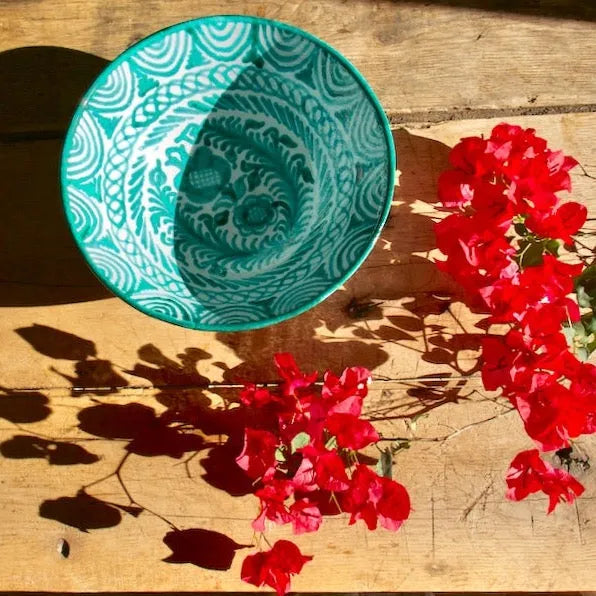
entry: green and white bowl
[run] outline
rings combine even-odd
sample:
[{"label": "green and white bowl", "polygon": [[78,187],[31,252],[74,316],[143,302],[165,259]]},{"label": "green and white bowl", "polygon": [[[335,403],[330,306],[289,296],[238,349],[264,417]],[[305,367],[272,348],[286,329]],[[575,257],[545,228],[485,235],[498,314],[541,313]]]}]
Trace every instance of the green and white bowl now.
[{"label": "green and white bowl", "polygon": [[112,291],[145,314],[195,329],[230,331],[262,327],[293,317],[316,305],[345,282],[369,253],[388,214],[393,190],[395,152],[388,123],[380,105],[366,81],[346,59],[328,45],[295,27],[264,19],[241,16],[217,16],[188,21],[160,31],[129,48],[106,68],[88,91],[75,114],[65,142],[61,173],[66,214],[77,242],[93,270]]}]

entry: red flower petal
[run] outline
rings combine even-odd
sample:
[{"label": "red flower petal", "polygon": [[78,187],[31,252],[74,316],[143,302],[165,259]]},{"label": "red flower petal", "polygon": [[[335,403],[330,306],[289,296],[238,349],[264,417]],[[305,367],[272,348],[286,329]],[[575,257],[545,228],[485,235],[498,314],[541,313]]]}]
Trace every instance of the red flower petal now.
[{"label": "red flower petal", "polygon": [[339,379],[333,372],[327,371],[324,377],[324,381],[322,391],[322,397],[329,413],[349,413],[357,416],[361,414],[362,402],[368,392],[368,386],[371,374],[368,369],[361,367],[346,368]]},{"label": "red flower petal", "polygon": [[285,381],[283,389],[285,395],[292,396],[296,396],[302,391],[306,390],[317,380],[317,373],[315,372],[308,375],[300,371],[292,355],[288,353],[279,353],[274,355],[274,360],[280,375]]},{"label": "red flower petal", "polygon": [[264,527],[265,519],[269,519],[275,523],[280,524],[285,524],[291,522],[292,518],[285,504],[285,500],[294,493],[294,485],[290,480],[270,478],[267,482],[261,489],[257,490],[255,494],[260,500],[260,505],[261,509],[259,515],[252,523],[253,528],[257,531],[264,531]]},{"label": "red flower petal", "polygon": [[243,405],[250,407],[262,407],[270,403],[279,401],[278,397],[273,395],[267,388],[259,388],[254,384],[251,383],[246,385],[240,393],[240,400]]},{"label": "red flower petal", "polygon": [[336,451],[316,448],[310,445],[301,449],[303,456],[313,462],[315,475],[316,484],[320,488],[334,492],[338,492],[346,490],[350,484],[345,469],[345,465],[343,461]]},{"label": "red flower petal", "polygon": [[313,491],[318,489],[318,486],[316,482],[314,464],[312,460],[304,456],[297,470],[292,479],[294,486],[299,490],[308,492]]},{"label": "red flower petal", "polygon": [[409,494],[404,486],[388,478],[381,478],[382,496],[378,503],[377,508],[379,515],[379,521],[381,525],[387,529],[395,531],[399,529],[403,523],[409,516],[411,509]]},{"label": "red flower petal", "polygon": [[329,432],[336,437],[338,446],[342,448],[357,450],[364,448],[366,446],[379,440],[379,436],[370,422],[360,419],[352,414],[336,413],[327,418],[326,426]]},{"label": "red flower petal", "polygon": [[528,450],[518,454],[511,463],[506,479],[508,488],[507,497],[512,500],[518,501],[535,492],[542,491],[549,496],[548,514],[552,512],[558,504],[563,501],[572,502],[584,492],[584,488],[573,476],[561,469],[556,469],[541,459],[537,450]]},{"label": "red flower petal", "polygon": [[385,529],[397,530],[408,517],[411,509],[409,495],[404,487],[391,479],[380,477],[366,466],[358,465],[353,473],[349,489],[345,494],[341,495],[342,508],[351,515],[350,524],[354,523],[361,518],[371,530],[376,528],[379,521]]},{"label": "red flower petal", "polygon": [[312,556],[303,555],[295,544],[285,540],[278,540],[270,550],[247,556],[243,562],[241,572],[241,579],[246,582],[258,586],[267,585],[275,589],[278,596],[282,596],[290,589],[290,576],[299,573],[306,562],[312,560]]},{"label": "red flower petal", "polygon": [[275,471],[276,461],[275,454],[278,444],[278,440],[273,434],[268,431],[246,428],[245,433],[243,450],[240,455],[236,458],[236,462],[247,474],[251,478],[258,478],[272,476]]},{"label": "red flower petal", "polygon": [[315,477],[320,488],[335,492],[346,490],[349,485],[349,480],[346,473],[344,463],[337,453],[333,451],[330,451],[318,456],[315,462]]},{"label": "red flower petal", "polygon": [[446,170],[440,176],[438,182],[438,193],[439,199],[444,206],[450,208],[463,206],[471,202],[474,195],[474,190],[473,186],[475,179],[468,174],[459,170]]},{"label": "red flower petal", "polygon": [[292,519],[293,530],[295,534],[299,534],[307,532],[312,532],[318,530],[322,522],[322,516],[320,510],[315,504],[304,498],[294,502],[290,508],[289,512]]},{"label": "red flower petal", "polygon": [[564,228],[568,235],[573,235],[583,226],[587,218],[587,210],[586,206],[575,202],[567,202],[560,206],[556,213],[560,218]]}]

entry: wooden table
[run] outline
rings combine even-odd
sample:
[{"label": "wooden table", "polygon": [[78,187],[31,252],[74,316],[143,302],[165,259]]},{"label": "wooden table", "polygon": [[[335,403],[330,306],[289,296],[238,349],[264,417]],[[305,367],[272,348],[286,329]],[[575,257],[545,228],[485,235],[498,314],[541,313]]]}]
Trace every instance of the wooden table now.
[{"label": "wooden table", "polygon": [[[578,473],[587,490],[578,503],[546,516],[546,500],[539,495],[517,504],[504,500],[504,474],[514,453],[531,445],[516,414],[506,413],[503,403],[482,390],[477,365],[479,330],[453,284],[435,269],[432,228],[437,174],[445,166],[448,149],[462,136],[485,133],[502,120],[536,128],[554,146],[576,157],[585,169],[574,173],[574,197],[591,209],[584,244],[591,247],[595,230],[596,45],[595,10],[589,3],[556,2],[541,10],[537,3],[411,2],[359,0],[265,1],[0,0],[0,331],[0,590],[100,592],[157,591],[250,591],[238,578],[244,549],[231,561],[237,545],[251,544],[256,503],[232,465],[225,439],[241,432],[233,417],[220,409],[242,380],[272,381],[275,377],[270,358],[275,351],[292,351],[304,369],[339,369],[356,363],[373,369],[374,379],[368,410],[385,433],[412,438],[409,449],[396,454],[395,474],[410,490],[415,511],[400,533],[366,531],[363,526],[348,527],[345,517],[327,518],[320,532],[297,539],[302,551],[316,555],[293,585],[302,591],[511,591],[596,589],[596,476],[592,470]],[[221,11],[270,17],[298,25],[325,39],[346,55],[372,84],[393,123],[401,176],[391,217],[374,252],[347,285],[309,313],[266,330],[233,334],[194,332],[148,318],[112,296],[92,277],[75,248],[61,216],[58,177],[59,156],[63,135],[78,97],[105,64],[131,43],[168,24]],[[158,424],[157,414],[190,403],[202,405],[201,434],[184,438]],[[587,455],[596,455],[595,440],[580,441]],[[272,537],[286,536],[286,529],[274,529]],[[174,534],[164,519],[180,529]],[[86,485],[89,498],[78,493]]]}]

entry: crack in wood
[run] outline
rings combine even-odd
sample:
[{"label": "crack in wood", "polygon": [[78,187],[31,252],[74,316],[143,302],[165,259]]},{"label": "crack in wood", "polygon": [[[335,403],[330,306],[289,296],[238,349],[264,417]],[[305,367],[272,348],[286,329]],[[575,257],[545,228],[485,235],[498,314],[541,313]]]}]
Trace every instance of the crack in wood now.
[{"label": "crack in wood", "polygon": [[409,112],[400,112],[387,110],[387,115],[391,126],[413,123],[436,124],[443,122],[458,120],[468,120],[515,116],[552,115],[575,113],[589,113],[596,112],[596,104],[570,104],[566,105],[538,106],[525,106],[505,108],[475,108],[471,107],[459,108],[454,108],[450,110],[425,110]]}]

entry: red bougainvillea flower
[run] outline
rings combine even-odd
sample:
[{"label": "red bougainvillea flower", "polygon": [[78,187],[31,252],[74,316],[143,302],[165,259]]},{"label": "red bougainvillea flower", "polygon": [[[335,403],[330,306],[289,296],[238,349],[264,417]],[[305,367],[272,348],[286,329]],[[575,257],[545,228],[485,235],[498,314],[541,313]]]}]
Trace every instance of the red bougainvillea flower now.
[{"label": "red bougainvillea flower", "polygon": [[357,465],[351,479],[349,489],[340,497],[343,510],[351,514],[349,524],[354,524],[358,519],[362,519],[371,530],[376,529],[378,523],[387,529],[396,531],[409,516],[411,508],[409,496],[405,488],[400,484],[388,478],[378,476],[374,471],[363,465]]},{"label": "red bougainvillea flower", "polygon": [[584,224],[587,217],[587,209],[585,206],[575,202],[567,202],[551,212],[531,212],[524,222],[528,229],[537,235],[545,238],[560,239],[569,244],[573,243],[572,235],[577,233]]},{"label": "red bougainvillea flower", "polygon": [[238,466],[244,470],[248,476],[254,479],[262,478],[265,479],[272,477],[275,472],[276,463],[275,452],[278,446],[279,442],[276,436],[268,431],[246,428],[245,430],[244,445],[242,452],[236,459]]},{"label": "red bougainvillea flower", "polygon": [[583,268],[583,264],[570,264],[562,262],[552,255],[544,255],[541,264],[527,268],[523,271],[520,281],[520,287],[525,293],[527,306],[539,302],[546,302],[553,303],[563,298],[574,290],[573,279],[581,274]]},{"label": "red bougainvillea flower", "polygon": [[438,248],[447,256],[447,260],[437,262],[437,267],[452,276],[472,296],[477,295],[481,288],[488,287],[502,279],[515,279],[518,273],[518,266],[513,259],[516,251],[503,236],[504,232],[499,226],[501,222],[506,230],[510,226],[511,220],[500,222],[491,217],[476,215],[470,217],[455,212],[435,225],[435,232]]},{"label": "red bougainvillea flower", "polygon": [[349,480],[346,473],[344,462],[335,450],[319,449],[312,446],[308,446],[300,450],[302,454],[313,462],[315,480],[317,485],[323,489],[337,492],[346,490],[349,485]]},{"label": "red bougainvillea flower", "polygon": [[541,302],[532,306],[528,306],[526,311],[521,316],[519,320],[520,327],[524,336],[524,341],[536,348],[541,344],[548,345],[557,339],[561,332],[561,326],[563,322],[577,322],[580,318],[580,311],[576,303],[568,299],[564,299],[558,301],[553,304]]},{"label": "red bougainvillea flower", "polygon": [[379,436],[370,422],[361,419],[351,414],[341,413],[335,413],[327,418],[326,426],[330,434],[335,436],[339,447],[354,450],[358,450],[363,448],[372,443],[379,441]]},{"label": "red bougainvillea flower", "polygon": [[315,491],[319,488],[316,481],[314,463],[309,457],[303,457],[299,466],[292,479],[294,486],[299,490],[305,492]]},{"label": "red bougainvillea flower", "polygon": [[241,579],[246,582],[258,586],[267,585],[276,590],[278,596],[282,596],[290,589],[290,576],[299,573],[307,562],[311,560],[312,556],[303,555],[294,543],[284,540],[278,540],[269,551],[261,552],[248,556],[244,559],[241,571]]},{"label": "red bougainvillea flower", "polygon": [[583,421],[576,416],[575,412],[571,413],[565,408],[571,401],[571,395],[570,390],[558,383],[550,383],[529,394],[516,396],[516,406],[524,423],[525,429],[528,434],[538,445],[543,452],[568,447],[568,438],[579,435],[578,428],[583,428]]},{"label": "red bougainvillea flower", "polygon": [[506,478],[508,489],[506,494],[509,499],[516,501],[522,500],[530,494],[542,491],[549,496],[548,514],[552,512],[560,502],[565,501],[570,503],[584,492],[584,487],[571,475],[563,470],[555,468],[540,458],[538,450],[533,449],[519,453],[512,461]]},{"label": "red bougainvillea flower", "polygon": [[285,524],[291,522],[292,518],[285,504],[286,499],[294,493],[294,486],[292,482],[288,480],[278,479],[270,479],[266,485],[255,493],[260,500],[260,511],[259,515],[252,523],[253,528],[257,531],[264,531],[265,523],[265,519],[269,519],[278,524]]},{"label": "red bougainvillea flower", "polygon": [[306,390],[310,389],[311,385],[317,380],[317,373],[307,374],[303,373],[298,367],[292,355],[288,353],[279,353],[274,356],[275,363],[280,375],[285,382],[283,388],[283,393],[288,396],[297,396]]},{"label": "red bougainvillea flower", "polygon": [[240,400],[243,405],[250,407],[260,408],[270,403],[282,401],[278,397],[265,388],[259,388],[254,384],[246,384],[240,394]]},{"label": "red bougainvillea flower", "polygon": [[327,410],[329,414],[336,413],[348,413],[357,416],[361,414],[363,400],[367,395],[371,374],[368,369],[361,367],[352,367],[346,369],[339,378],[329,370],[325,375],[321,394]]},{"label": "red bougainvillea flower", "polygon": [[450,151],[449,160],[452,166],[474,176],[483,176],[492,169],[493,163],[490,155],[486,151],[488,143],[486,140],[479,137],[468,137],[463,139]]},{"label": "red bougainvillea flower", "polygon": [[316,504],[312,503],[308,498],[303,498],[295,501],[290,507],[289,511],[293,528],[294,534],[301,534],[307,532],[317,531],[322,523],[322,517],[321,512]]},{"label": "red bougainvillea flower", "polygon": [[571,382],[570,389],[573,396],[574,403],[584,404],[585,420],[585,425],[583,433],[590,434],[596,432],[596,366],[590,363],[581,363],[576,370]]},{"label": "red bougainvillea flower", "polygon": [[474,185],[475,179],[467,173],[460,170],[446,170],[440,176],[438,185],[439,199],[444,206],[450,208],[459,207],[463,207],[471,202],[475,193]]},{"label": "red bougainvillea flower", "polygon": [[489,336],[482,341],[482,352],[483,356],[482,377],[485,388],[489,390],[496,390],[502,388],[504,395],[508,397],[517,393],[525,394],[534,390],[539,381],[536,377],[536,370],[539,366],[541,358],[524,340],[523,334],[516,329],[512,329],[504,336]]},{"label": "red bougainvillea flower", "polygon": [[[487,336],[482,345],[482,379],[486,389],[502,391],[519,412],[527,433],[544,452],[569,446],[569,440],[582,434],[596,432],[596,367],[580,362],[576,355],[590,352],[589,313],[582,315],[577,301],[569,297],[574,291],[574,279],[582,273],[583,264],[570,265],[557,258],[560,243],[573,244],[573,237],[586,221],[587,208],[575,202],[562,203],[557,193],[571,190],[570,170],[578,164],[575,159],[548,148],[545,140],[535,135],[535,131],[503,123],[493,129],[488,139],[477,137],[464,138],[452,149],[449,160],[453,168],[440,176],[438,194],[441,204],[454,212],[435,225],[437,246],[447,259],[436,264],[464,288],[470,304],[490,315],[484,323],[507,323],[512,326],[505,336]],[[535,450],[522,453],[514,460],[508,476],[509,496],[518,500],[540,489],[550,496],[549,512],[562,500],[570,502],[584,489],[572,476],[543,462]],[[582,340],[582,347],[571,351],[567,343]],[[372,517],[369,507],[359,514],[369,522]]]}]

